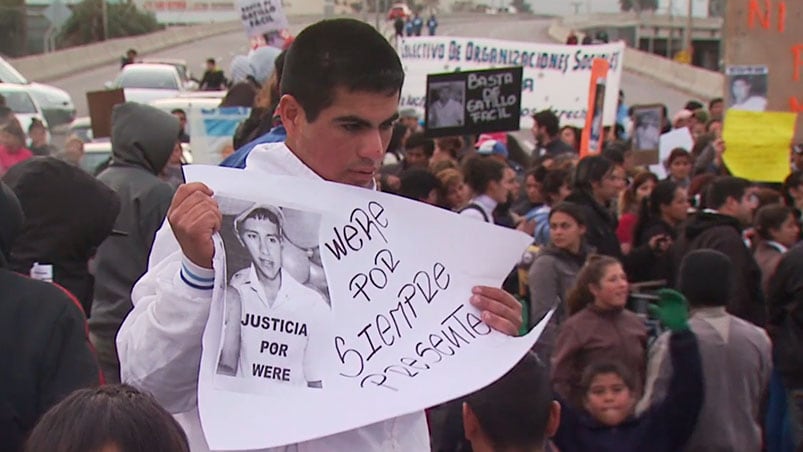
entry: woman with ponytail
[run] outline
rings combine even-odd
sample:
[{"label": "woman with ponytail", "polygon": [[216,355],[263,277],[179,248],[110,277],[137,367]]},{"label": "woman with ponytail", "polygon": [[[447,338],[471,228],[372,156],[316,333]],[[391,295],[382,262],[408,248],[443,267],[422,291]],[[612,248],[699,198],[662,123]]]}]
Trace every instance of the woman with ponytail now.
[{"label": "woman with ponytail", "polygon": [[568,296],[568,305],[571,316],[563,324],[558,335],[552,357],[552,380],[556,391],[572,403],[578,403],[582,398],[583,390],[579,385],[583,371],[588,365],[602,360],[620,362],[638,376],[634,392],[639,399],[643,385],[645,372],[646,328],[643,319],[625,308],[628,296],[628,281],[620,262],[614,258],[603,256],[591,256],[578,276],[575,287]]}]

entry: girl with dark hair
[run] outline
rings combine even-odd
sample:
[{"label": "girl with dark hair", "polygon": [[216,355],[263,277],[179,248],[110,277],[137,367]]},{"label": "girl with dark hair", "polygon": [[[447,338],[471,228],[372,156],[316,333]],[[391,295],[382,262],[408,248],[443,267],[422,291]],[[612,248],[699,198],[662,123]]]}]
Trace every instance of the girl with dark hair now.
[{"label": "girl with dark hair", "polygon": [[634,246],[642,246],[657,238],[659,245],[657,249],[661,256],[649,266],[645,266],[634,270],[630,276],[633,282],[667,279],[671,277],[671,264],[664,254],[676,237],[680,226],[687,218],[690,206],[686,189],[671,180],[665,180],[658,183],[652,191],[650,196],[642,200],[639,216],[633,229]]},{"label": "girl with dark hair", "polygon": [[754,257],[762,271],[762,287],[766,297],[769,289],[768,284],[775,271],[782,256],[786,251],[797,243],[800,233],[800,228],[792,208],[783,205],[776,204],[765,206],[759,209],[755,216],[754,227],[758,240],[754,250]]},{"label": "girl with dark hair", "polygon": [[579,152],[580,143],[581,135],[581,131],[579,128],[567,125],[561,128],[559,134],[560,139],[566,144],[570,146]]},{"label": "girl with dark hair", "polygon": [[536,350],[542,358],[548,359],[559,327],[568,317],[568,308],[566,300],[569,291],[574,285],[576,277],[591,250],[585,243],[584,238],[586,227],[582,209],[576,205],[564,202],[555,205],[549,213],[548,221],[552,232],[549,244],[540,250],[529,269],[528,280],[530,293],[529,324],[534,326],[552,308],[556,309],[549,323],[536,344]]},{"label": "girl with dark hair", "polygon": [[601,360],[617,360],[635,372],[638,377],[633,393],[639,398],[645,375],[646,328],[643,320],[634,313],[625,309],[628,296],[628,284],[626,274],[618,260],[607,256],[591,256],[579,274],[575,287],[569,295],[567,303],[571,316],[563,324],[558,335],[552,359],[552,380],[557,392],[575,405],[582,400],[583,392],[579,384],[583,370],[591,363]]},{"label": "girl with dark hair", "polygon": [[187,437],[180,426],[169,413],[158,404],[152,396],[143,393],[128,385],[109,385],[76,391],[48,411],[33,430],[25,448],[25,452],[190,452]]},{"label": "girl with dark hair", "polygon": [[658,177],[654,174],[650,172],[642,172],[637,174],[629,188],[624,191],[620,199],[619,206],[619,223],[616,232],[621,244],[622,249],[624,254],[628,254],[632,248],[634,239],[633,234],[633,229],[638,217],[641,204],[644,199],[650,196],[653,189],[658,182]]}]

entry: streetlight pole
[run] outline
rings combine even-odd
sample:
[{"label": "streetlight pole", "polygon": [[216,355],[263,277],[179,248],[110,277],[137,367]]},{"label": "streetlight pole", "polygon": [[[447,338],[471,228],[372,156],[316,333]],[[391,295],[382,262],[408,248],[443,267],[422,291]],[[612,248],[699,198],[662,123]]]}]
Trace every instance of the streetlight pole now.
[{"label": "streetlight pole", "polygon": [[691,63],[692,41],[693,14],[693,0],[688,0],[687,14],[687,18],[685,28],[685,35],[684,50],[688,53],[689,59],[689,63]]}]

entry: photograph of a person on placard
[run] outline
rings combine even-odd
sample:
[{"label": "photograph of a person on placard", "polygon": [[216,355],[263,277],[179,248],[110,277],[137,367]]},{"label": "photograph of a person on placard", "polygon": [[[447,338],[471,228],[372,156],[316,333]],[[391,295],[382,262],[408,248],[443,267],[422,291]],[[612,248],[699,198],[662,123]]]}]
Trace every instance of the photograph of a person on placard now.
[{"label": "photograph of a person on placard", "polygon": [[736,74],[727,76],[731,93],[729,109],[752,111],[765,111],[767,103],[767,74]]},{"label": "photograph of a person on placard", "polygon": [[598,148],[603,131],[603,120],[606,80],[604,77],[599,77],[596,82],[594,101],[592,115],[589,145],[589,150],[594,153],[599,152]]},{"label": "photograph of a person on placard", "polygon": [[660,106],[646,106],[644,107],[638,107],[634,108],[634,121],[633,148],[637,151],[658,151],[659,147],[661,131],[662,114]]},{"label": "photograph of a person on placard", "polygon": [[465,99],[465,85],[464,81],[454,81],[450,82],[443,82],[431,83],[428,95],[429,104],[427,128],[438,128],[459,127],[464,125],[465,117],[464,119],[465,111],[464,105]]},{"label": "photograph of a person on placard", "polygon": [[[285,384],[322,389],[323,381],[321,368],[326,351],[325,325],[330,324],[331,319],[325,275],[320,259],[317,234],[320,215],[269,205],[254,204],[237,215],[224,215],[221,233],[226,253],[227,285],[225,289],[225,315],[222,341],[217,370],[217,374],[260,381],[269,384]],[[217,199],[222,206],[228,202]]]}]

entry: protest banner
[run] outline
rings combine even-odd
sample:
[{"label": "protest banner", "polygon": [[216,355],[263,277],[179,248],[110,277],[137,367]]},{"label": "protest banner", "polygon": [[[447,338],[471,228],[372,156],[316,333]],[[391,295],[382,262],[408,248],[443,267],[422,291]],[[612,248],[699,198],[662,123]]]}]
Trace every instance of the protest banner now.
[{"label": "protest banner", "polygon": [[233,151],[233,137],[240,123],[250,115],[250,109],[242,107],[230,107],[210,109],[193,107],[187,112],[190,132],[190,146],[193,156],[193,163],[208,164],[218,164],[229,154]]},{"label": "protest banner", "polygon": [[432,137],[477,134],[518,130],[520,122],[522,71],[521,67],[427,75],[427,83],[428,100],[425,112],[427,134]]},{"label": "protest banner", "polygon": [[468,38],[441,36],[422,37],[408,37],[400,40],[397,47],[406,75],[401,97],[401,107],[424,108],[426,103],[426,82],[428,74],[434,74],[516,66],[523,66],[521,128],[530,128],[532,124],[531,116],[540,110],[551,109],[559,116],[561,124],[582,128],[585,123],[592,62],[594,58],[604,58],[610,63],[610,73],[606,83],[603,125],[615,124],[619,88],[623,69],[624,43],[575,46],[477,38]]},{"label": "protest banner", "polygon": [[602,145],[604,137],[603,130],[603,110],[605,98],[605,88],[609,67],[607,60],[597,58],[593,60],[592,69],[589,87],[588,104],[588,110],[592,113],[586,116],[586,120],[581,137],[581,145],[580,154],[581,158],[587,155],[599,154],[602,149]]},{"label": "protest banner", "polygon": [[112,113],[114,106],[125,102],[124,90],[121,88],[116,89],[96,91],[86,93],[88,107],[93,136],[95,139],[111,137],[111,123]]},{"label": "protest banner", "polygon": [[240,16],[248,38],[262,35],[287,29],[289,26],[285,13],[283,12],[281,0],[237,0],[237,11]]},{"label": "protest banner", "polygon": [[[765,111],[790,112],[803,112],[803,47],[803,36],[798,28],[803,17],[803,2],[798,0],[732,0],[727,3],[723,41],[727,43],[725,47],[724,60],[726,67],[765,67],[764,86],[765,98],[761,97],[762,92],[750,92],[753,88],[748,81],[740,81],[734,88],[733,83],[726,83],[725,94],[729,106],[733,104],[735,97],[746,97],[739,90],[748,90],[747,97],[760,97],[764,99]],[[803,142],[803,115],[797,116],[794,142]],[[728,153],[733,143],[728,142]],[[756,105],[755,101],[749,105]],[[737,79],[728,79],[732,82]]]},{"label": "protest banner", "polygon": [[[186,181],[202,181],[214,191],[225,223],[215,241],[215,287],[204,337],[198,388],[199,414],[207,441],[212,450],[262,449],[318,438],[422,410],[479,389],[502,376],[533,346],[549,317],[544,319],[524,337],[510,337],[492,330],[469,301],[474,285],[499,286],[532,239],[523,233],[468,219],[441,209],[380,192],[315,180],[265,175],[222,167],[192,165],[185,167]],[[409,233],[423,223],[430,225],[427,236]]]},{"label": "protest banner", "polygon": [[789,112],[756,112],[736,110],[729,110],[725,118],[723,136],[727,149],[723,156],[726,165],[733,175],[760,182],[783,182],[789,173],[790,145],[794,131],[796,114]]}]

